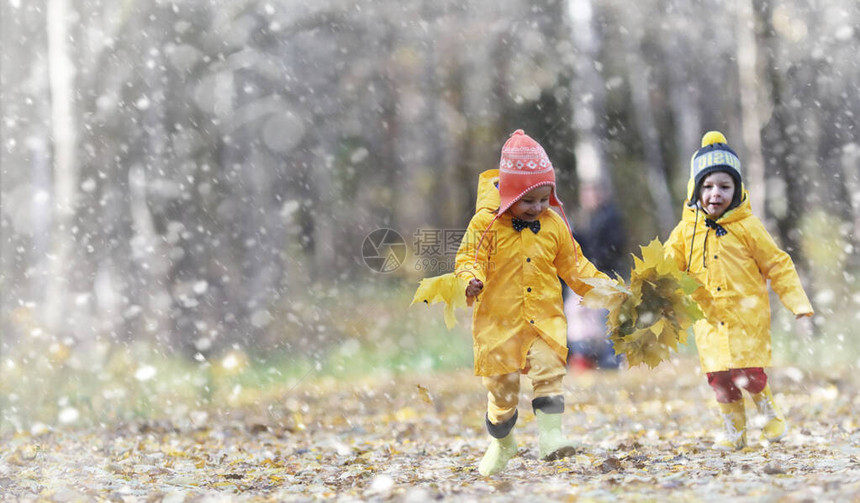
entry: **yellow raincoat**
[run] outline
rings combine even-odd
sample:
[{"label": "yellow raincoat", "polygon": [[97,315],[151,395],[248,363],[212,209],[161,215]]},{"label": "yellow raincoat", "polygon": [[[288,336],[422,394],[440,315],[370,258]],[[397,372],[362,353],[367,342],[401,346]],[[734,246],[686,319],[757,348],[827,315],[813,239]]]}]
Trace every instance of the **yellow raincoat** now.
[{"label": "yellow raincoat", "polygon": [[494,212],[499,206],[499,194],[495,184],[498,179],[498,170],[487,170],[480,176],[476,212],[469,225],[457,255],[455,272],[461,280],[480,279],[485,285],[475,302],[472,323],[475,375],[492,376],[524,370],[530,345],[538,338],[545,340],[563,362],[567,357],[566,339],[567,327],[563,309],[560,277],[580,296],[592,288],[578,279],[583,278],[609,278],[598,270],[582,255],[581,248],[574,241],[563,219],[554,210],[545,211],[539,218],[541,227],[537,235],[528,229],[518,232],[513,229],[510,214],[502,214],[485,235],[476,259],[476,250],[481,237],[495,216]]},{"label": "yellow raincoat", "polygon": [[697,298],[707,318],[696,323],[694,331],[703,372],[713,372],[741,368],[766,367],[771,365],[770,309],[767,287],[768,280],[784,305],[796,315],[812,315],[813,309],[804,291],[790,256],[778,247],[759,219],[752,214],[748,192],[744,191],[741,205],[723,214],[716,222],[728,232],[718,238],[714,229],[708,228],[704,223],[705,213],[685,204],[681,221],[672,232],[664,247],[682,270],[687,270],[702,283],[707,292],[698,292]]}]

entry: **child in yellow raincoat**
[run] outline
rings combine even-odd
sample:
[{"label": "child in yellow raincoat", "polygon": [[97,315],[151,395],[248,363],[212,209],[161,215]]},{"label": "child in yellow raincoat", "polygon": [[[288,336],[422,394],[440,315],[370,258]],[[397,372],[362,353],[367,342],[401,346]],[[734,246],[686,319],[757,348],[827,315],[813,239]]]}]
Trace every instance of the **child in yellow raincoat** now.
[{"label": "child in yellow raincoat", "polygon": [[[492,440],[479,465],[479,473],[489,475],[502,471],[518,449],[512,430],[516,422],[521,373],[526,374],[532,382],[534,393],[532,404],[539,430],[539,455],[547,461],[571,455],[574,447],[560,434],[564,404],[562,380],[566,372],[567,334],[559,276],[581,296],[591,289],[582,278],[608,278],[587,260],[574,240],[561,203],[556,196],[554,169],[543,148],[521,130],[516,130],[502,147],[500,169],[480,174],[477,207],[457,254],[455,272],[459,278],[468,278],[465,295],[474,308],[472,323],[475,371],[489,392],[486,424]],[[548,210],[549,205],[558,208],[559,212]]]},{"label": "child in yellow raincoat", "polygon": [[714,444],[716,449],[733,450],[746,446],[746,415],[741,389],[746,389],[759,409],[768,418],[762,432],[764,440],[779,441],[787,431],[786,422],[775,402],[763,368],[771,365],[770,313],[767,280],[786,307],[798,318],[813,315],[813,309],[804,291],[790,256],[778,247],[761,222],[752,212],[748,192],[743,189],[740,161],[721,133],[714,131],[705,134],[699,150],[692,157],[687,202],[683,210],[682,220],[672,232],[665,246],[682,270],[686,270],[704,285],[696,295],[706,317],[695,325],[694,329],[701,365],[714,392],[725,424],[725,437]]}]

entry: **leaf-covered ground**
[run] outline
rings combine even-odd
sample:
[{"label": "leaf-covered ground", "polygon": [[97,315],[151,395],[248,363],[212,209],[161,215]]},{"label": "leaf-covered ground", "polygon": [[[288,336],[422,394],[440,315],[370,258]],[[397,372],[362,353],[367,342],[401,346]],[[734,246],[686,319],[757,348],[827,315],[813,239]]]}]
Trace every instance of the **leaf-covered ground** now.
[{"label": "leaf-covered ground", "polygon": [[719,424],[710,391],[693,360],[681,359],[649,371],[639,368],[617,372],[592,372],[567,378],[565,430],[582,445],[577,457],[547,463],[536,459],[536,427],[530,406],[530,390],[525,379],[516,434],[521,448],[504,473],[487,479],[475,469],[488,440],[482,423],[486,397],[478,379],[468,373],[376,377],[355,382],[305,379],[279,395],[242,409],[224,408],[186,420],[169,420],[21,434],[3,438],[0,454],[0,485],[3,501],[303,501],[326,499],[341,501],[482,501],[617,501],[842,501],[860,498],[859,379],[849,371],[807,372],[790,368],[771,371],[771,384],[789,419],[791,430],[784,442],[769,446],[758,443],[739,452],[721,453],[709,449]]}]

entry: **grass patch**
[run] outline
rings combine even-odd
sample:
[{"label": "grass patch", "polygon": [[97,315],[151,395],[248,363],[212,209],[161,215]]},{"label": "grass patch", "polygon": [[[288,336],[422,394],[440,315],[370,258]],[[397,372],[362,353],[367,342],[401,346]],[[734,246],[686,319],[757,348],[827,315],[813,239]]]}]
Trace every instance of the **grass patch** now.
[{"label": "grass patch", "polygon": [[[377,285],[356,285],[322,293],[310,290],[304,305],[325,305],[325,315],[306,323],[274,323],[282,333],[276,333],[280,343],[262,347],[233,346],[206,358],[184,356],[151,340],[122,345],[108,340],[91,341],[70,347],[47,340],[35,339],[12,346],[0,359],[0,434],[44,431],[60,427],[75,427],[128,422],[168,420],[179,426],[194,426],[214,414],[249,406],[259,410],[289,394],[301,384],[305,389],[317,382],[351,380],[369,377],[472,369],[472,347],[468,311],[459,312],[459,325],[450,331],[445,328],[441,306],[409,305],[415,284],[406,282]],[[792,314],[774,303],[773,323],[774,365],[814,369],[856,366],[860,352],[860,340],[851,336],[850,328],[859,320],[848,304],[838,313],[819,302],[816,334],[800,336]],[[679,348],[680,355],[696,355],[693,336]]]},{"label": "grass patch", "polygon": [[[439,306],[410,306],[413,284],[397,283],[371,286],[363,285],[342,289],[336,294],[327,293],[327,314],[313,323],[291,327],[285,322],[281,339],[292,342],[268,347],[244,347],[236,345],[205,358],[184,356],[151,340],[122,345],[107,339],[69,346],[38,340],[17,344],[3,355],[0,385],[0,433],[45,431],[57,427],[74,427],[132,421],[170,420],[179,425],[191,425],[212,413],[250,404],[264,406],[266,401],[285,394],[300,383],[329,378],[350,379],[362,376],[470,368],[472,355],[467,313],[461,313],[461,325],[450,332],[445,328]],[[305,305],[317,304],[319,292],[309,291]]]}]

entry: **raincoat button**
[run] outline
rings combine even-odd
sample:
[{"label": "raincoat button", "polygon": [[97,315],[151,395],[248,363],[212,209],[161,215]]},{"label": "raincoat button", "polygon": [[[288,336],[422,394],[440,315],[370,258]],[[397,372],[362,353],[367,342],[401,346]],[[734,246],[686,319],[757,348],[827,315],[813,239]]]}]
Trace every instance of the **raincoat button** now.
[{"label": "raincoat button", "polygon": [[530,323],[533,324],[534,324],[534,320],[530,320]]},{"label": "raincoat button", "polygon": [[715,254],[713,258],[715,259],[718,259],[718,256],[716,255]]},{"label": "raincoat button", "polygon": [[716,289],[717,291],[721,291],[721,287],[717,287]]},{"label": "raincoat button", "polygon": [[530,288],[529,286],[527,289],[527,292],[531,292],[532,290],[531,286]]},{"label": "raincoat button", "polygon": [[531,262],[531,258],[527,258],[526,261],[527,262]]}]

